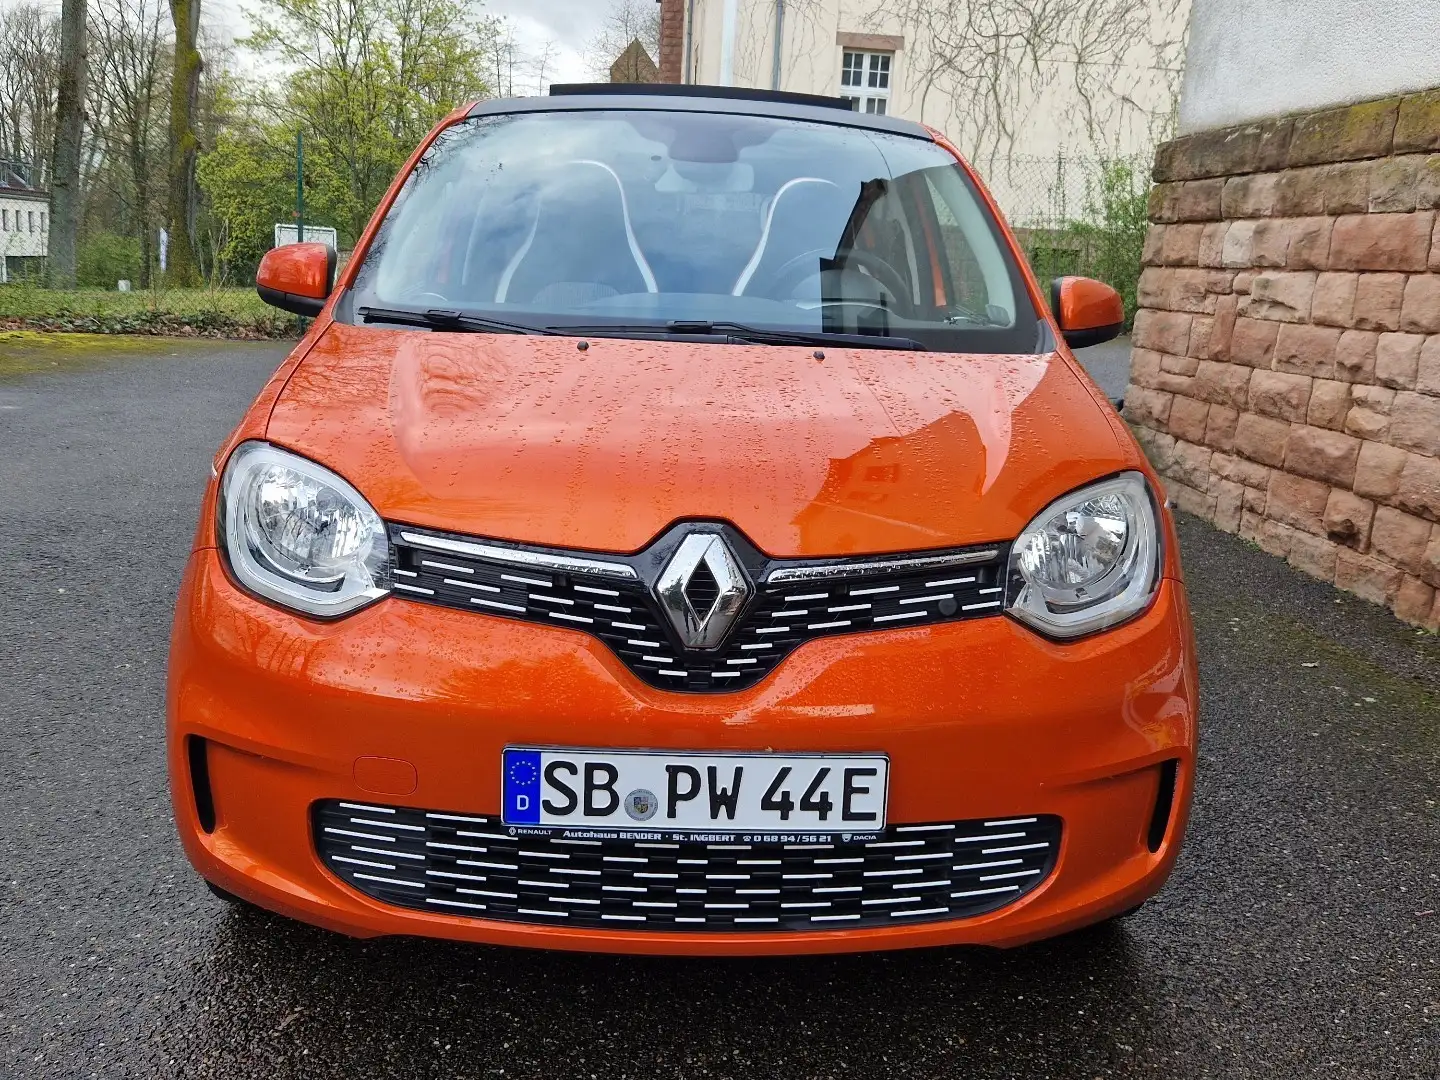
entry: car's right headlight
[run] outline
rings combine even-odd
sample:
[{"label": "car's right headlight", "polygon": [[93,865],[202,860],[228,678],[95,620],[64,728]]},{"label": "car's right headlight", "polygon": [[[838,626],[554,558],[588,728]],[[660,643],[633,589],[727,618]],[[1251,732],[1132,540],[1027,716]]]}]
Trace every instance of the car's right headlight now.
[{"label": "car's right headlight", "polygon": [[386,527],[377,513],[353,486],[327,468],[267,443],[254,441],[241,444],[232,454],[223,473],[218,503],[218,534],[230,568],[241,584],[262,597],[311,616],[334,617],[349,614],[390,592],[391,560]]},{"label": "car's right headlight", "polygon": [[1147,610],[1158,589],[1161,571],[1160,533],[1155,500],[1142,473],[1128,472],[1075,491],[1048,505],[1025,529],[1012,548],[1007,587],[1007,612],[1049,637],[1071,639],[1112,627]]}]

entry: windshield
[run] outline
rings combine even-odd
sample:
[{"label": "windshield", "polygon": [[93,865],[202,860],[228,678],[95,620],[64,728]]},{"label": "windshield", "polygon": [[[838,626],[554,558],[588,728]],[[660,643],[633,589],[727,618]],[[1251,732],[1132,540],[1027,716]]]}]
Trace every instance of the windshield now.
[{"label": "windshield", "polygon": [[700,333],[709,324],[807,334],[892,335],[940,350],[995,353],[1036,351],[1037,325],[1018,267],[971,182],[947,151],[927,140],[831,124],[751,116],[638,110],[513,114],[467,120],[444,131],[414,169],[371,246],[341,316],[375,308],[454,312],[534,328]]}]

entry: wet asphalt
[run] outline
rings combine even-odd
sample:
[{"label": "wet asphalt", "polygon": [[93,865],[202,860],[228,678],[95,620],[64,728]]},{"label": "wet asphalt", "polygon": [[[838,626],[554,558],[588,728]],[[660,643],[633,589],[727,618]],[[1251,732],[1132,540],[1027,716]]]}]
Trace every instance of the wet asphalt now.
[{"label": "wet asphalt", "polygon": [[162,752],[163,684],[171,606],[211,454],[285,350],[273,345],[166,343],[18,356],[20,347],[0,336],[0,977],[0,1077],[37,1077],[637,1077],[1385,1077],[1436,1079],[1440,1062],[1440,643],[1192,519],[1180,531],[1202,661],[1204,725],[1197,801],[1188,842],[1169,886],[1127,923],[1009,952],[945,950],[816,959],[704,961],[543,954],[409,940],[355,941],[216,901],[187,867],[171,827]]}]

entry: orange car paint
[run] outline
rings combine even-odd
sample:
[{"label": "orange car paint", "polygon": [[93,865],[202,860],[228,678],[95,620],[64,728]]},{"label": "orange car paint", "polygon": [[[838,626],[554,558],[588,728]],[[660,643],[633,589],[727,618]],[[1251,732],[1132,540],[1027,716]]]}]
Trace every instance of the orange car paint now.
[{"label": "orange car paint", "polygon": [[284,245],[270,250],[263,256],[257,272],[257,282],[275,291],[313,299],[325,299],[329,293],[328,270],[331,260],[331,250],[327,245],[307,242]]},{"label": "orange car paint", "polygon": [[1118,292],[1108,285],[1090,279],[1075,277],[1060,278],[1059,292],[1058,323],[1065,330],[1080,330],[1119,326],[1124,322],[1123,302]]},{"label": "orange car paint", "polygon": [[[281,913],[357,936],[408,934],[547,948],[683,954],[784,954],[968,943],[1015,945],[1085,925],[1132,907],[1161,887],[1180,849],[1193,783],[1198,695],[1193,644],[1170,515],[1164,511],[1164,579],[1152,608],[1124,626],[1068,645],[1049,642],[1005,617],[824,638],[803,645],[753,689],[709,696],[667,693],[642,684],[600,641],[581,632],[388,599],[331,624],[266,605],[233,585],[216,548],[212,479],[177,606],[169,674],[168,729],[174,811],[186,853],[203,875],[234,894]],[[772,557],[907,551],[1010,539],[1056,495],[1122,469],[1154,472],[1064,344],[1048,355],[984,356],[777,348],[596,339],[583,353],[570,338],[409,333],[332,323],[328,306],[222,447],[217,467],[241,440],[264,437],[341,473],[389,520],[546,545],[631,553],[681,518],[727,519]],[[398,909],[364,897],[328,873],[313,848],[307,809],[315,798],[359,798],[379,789],[405,805],[493,814],[500,804],[498,755],[507,743],[695,749],[886,751],[892,760],[891,822],[1055,813],[1067,822],[1058,865],[1043,885],[1002,910],[972,919],[848,931],[683,934],[535,926]],[[218,819],[212,832],[200,828],[186,761],[186,737],[207,738]],[[1161,761],[1180,761],[1174,814],[1158,852],[1144,843]],[[380,221],[433,132],[392,185],[338,284],[348,286]],[[1037,311],[1047,307],[1028,269],[1024,278]]]},{"label": "orange car paint", "polygon": [[[1091,479],[1141,465],[1137,451],[1118,440],[1069,364],[1055,355],[991,356],[828,349],[819,361],[810,349],[597,339],[582,353],[572,338],[398,333],[387,329],[337,324],[315,345],[273,409],[265,438],[332,467],[358,487],[385,518],[476,535],[600,551],[635,552],[678,518],[728,519],[773,557],[853,554],[954,546],[1013,538],[1048,500]],[[864,482],[861,464],[878,456],[898,466],[889,482]]]}]

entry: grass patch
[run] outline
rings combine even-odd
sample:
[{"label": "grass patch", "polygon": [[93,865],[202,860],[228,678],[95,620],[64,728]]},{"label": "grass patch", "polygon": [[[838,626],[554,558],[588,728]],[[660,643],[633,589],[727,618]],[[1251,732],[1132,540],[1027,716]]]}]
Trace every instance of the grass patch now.
[{"label": "grass patch", "polygon": [[[0,379],[37,373],[91,369],[125,358],[152,358],[162,356],[204,355],[212,353],[215,347],[202,337],[182,338],[147,336],[106,335],[68,332],[62,333],[28,330],[6,330],[0,327]],[[238,348],[267,348],[262,343]]]},{"label": "grass patch", "polygon": [[33,373],[57,368],[98,364],[121,354],[153,354],[157,343],[145,338],[74,333],[60,334],[26,330],[0,330],[0,377]]},{"label": "grass patch", "polygon": [[23,285],[0,286],[0,329],[97,334],[130,334],[258,340],[294,338],[297,334],[295,317],[264,304],[253,289],[165,289],[124,293],[102,289],[52,290]]}]

